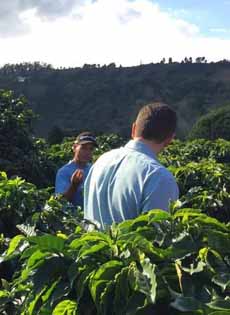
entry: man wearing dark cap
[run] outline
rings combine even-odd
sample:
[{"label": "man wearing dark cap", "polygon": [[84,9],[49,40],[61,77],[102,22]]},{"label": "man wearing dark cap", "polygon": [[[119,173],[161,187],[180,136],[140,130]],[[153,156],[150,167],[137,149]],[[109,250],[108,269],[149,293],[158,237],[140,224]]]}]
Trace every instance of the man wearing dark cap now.
[{"label": "man wearing dark cap", "polygon": [[114,222],[120,222],[128,219],[132,219],[143,213],[153,209],[169,210],[169,203],[178,199],[179,192],[177,184],[172,174],[158,161],[157,155],[174,139],[177,119],[175,111],[166,104],[158,103],[153,103],[145,106],[140,110],[136,120],[133,125],[132,130],[132,139],[123,147],[112,150],[104,154],[98,159],[90,170],[85,183],[84,218],[96,223],[103,229]]},{"label": "man wearing dark cap", "polygon": [[97,145],[95,136],[89,132],[80,133],[74,142],[72,147],[74,154],[73,159],[66,164],[58,170],[56,177],[55,186],[55,193],[63,194],[64,197],[74,205],[83,207],[83,187],[84,181],[92,165],[91,162],[94,149]]}]

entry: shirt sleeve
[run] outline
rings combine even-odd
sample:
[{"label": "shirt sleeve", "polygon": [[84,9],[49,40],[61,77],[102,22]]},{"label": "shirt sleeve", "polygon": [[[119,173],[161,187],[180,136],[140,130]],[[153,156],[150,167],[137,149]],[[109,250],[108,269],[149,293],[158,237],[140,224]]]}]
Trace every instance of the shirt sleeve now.
[{"label": "shirt sleeve", "polygon": [[141,208],[142,212],[146,212],[153,209],[159,209],[167,211],[169,210],[170,201],[176,201],[179,197],[179,191],[178,186],[172,174],[169,173],[163,174],[156,172],[156,174],[151,175],[148,179],[145,185],[144,190],[144,196]]},{"label": "shirt sleeve", "polygon": [[58,194],[64,194],[62,193],[66,192],[70,185],[70,179],[68,175],[64,172],[62,171],[64,170],[59,170],[57,173],[55,183],[55,193]]}]

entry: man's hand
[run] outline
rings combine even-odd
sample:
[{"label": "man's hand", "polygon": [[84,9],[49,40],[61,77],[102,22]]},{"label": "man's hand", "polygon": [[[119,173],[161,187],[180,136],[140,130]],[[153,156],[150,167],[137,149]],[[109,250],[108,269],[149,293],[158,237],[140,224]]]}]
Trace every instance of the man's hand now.
[{"label": "man's hand", "polygon": [[84,171],[81,169],[77,169],[79,170],[76,170],[73,174],[71,178],[71,183],[75,188],[83,181]]},{"label": "man's hand", "polygon": [[75,194],[79,185],[82,183],[84,175],[84,171],[81,169],[79,169],[75,171],[71,177],[71,184],[67,190],[67,191],[63,193],[63,194],[68,201],[72,202]]}]

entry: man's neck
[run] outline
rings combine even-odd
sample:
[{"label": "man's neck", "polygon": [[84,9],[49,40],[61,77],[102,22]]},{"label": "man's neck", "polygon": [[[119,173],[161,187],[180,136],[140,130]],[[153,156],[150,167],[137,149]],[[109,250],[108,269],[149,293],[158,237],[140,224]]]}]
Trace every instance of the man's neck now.
[{"label": "man's neck", "polygon": [[84,168],[87,164],[87,162],[78,160],[79,159],[73,159],[73,163],[74,161],[77,165],[78,164],[79,167]]},{"label": "man's neck", "polygon": [[153,151],[156,156],[158,155],[161,150],[162,152],[163,147],[162,149],[162,144],[159,144],[149,140],[145,139],[141,137],[134,137],[133,140],[137,140],[142,142],[147,145],[150,149],[152,151]]}]

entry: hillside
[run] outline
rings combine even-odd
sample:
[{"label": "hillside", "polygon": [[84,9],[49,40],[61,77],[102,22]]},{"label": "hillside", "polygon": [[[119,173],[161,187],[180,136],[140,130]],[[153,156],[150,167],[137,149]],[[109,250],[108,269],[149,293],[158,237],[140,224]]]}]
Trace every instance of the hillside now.
[{"label": "hillside", "polygon": [[171,105],[177,110],[179,118],[178,136],[182,138],[186,136],[197,118],[206,113],[211,109],[228,104],[230,100],[230,63],[226,61],[215,63],[189,63],[151,64],[132,67],[115,67],[114,63],[108,66],[86,65],[82,68],[66,69],[54,69],[48,65],[35,64],[7,65],[0,69],[0,88],[15,90],[16,95],[24,94],[32,108],[40,117],[35,126],[36,133],[40,136],[46,136],[55,125],[65,129],[83,130],[88,129],[101,133],[115,132],[125,136],[129,135],[131,124],[138,110],[143,104],[153,101],[163,101]]}]

